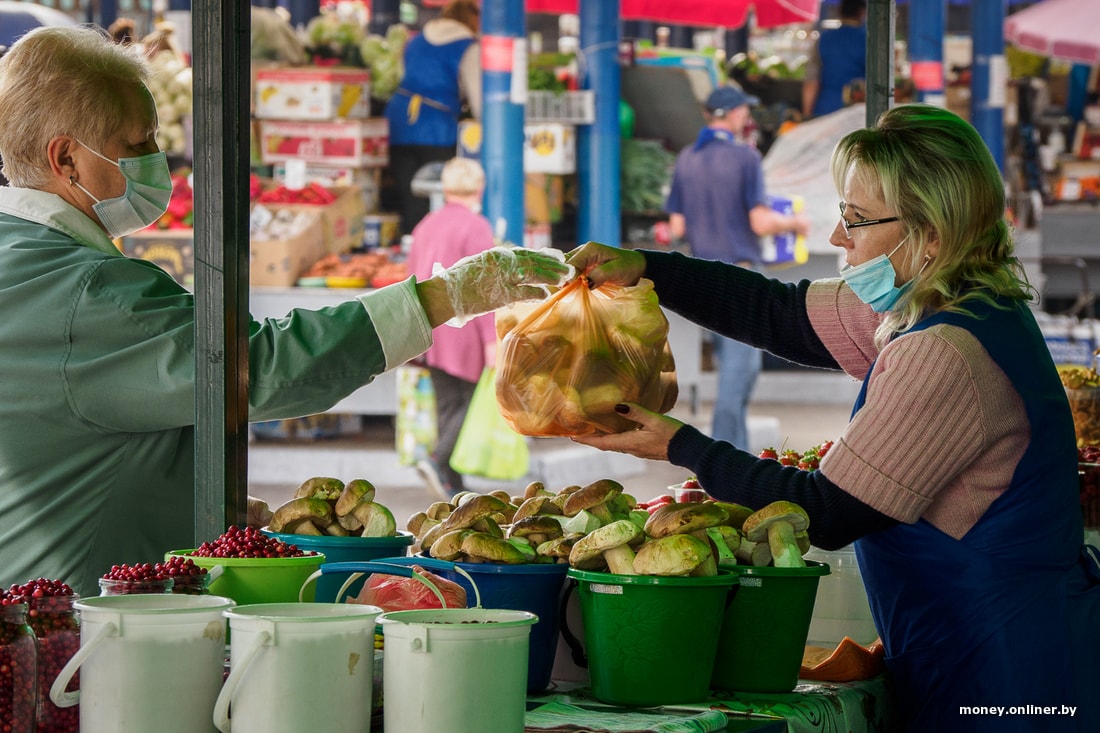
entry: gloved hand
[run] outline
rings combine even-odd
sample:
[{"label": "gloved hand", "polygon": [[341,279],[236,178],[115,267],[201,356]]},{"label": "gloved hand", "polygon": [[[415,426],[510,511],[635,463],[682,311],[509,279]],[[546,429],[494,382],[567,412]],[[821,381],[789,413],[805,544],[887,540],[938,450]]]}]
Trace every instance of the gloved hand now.
[{"label": "gloved hand", "polygon": [[519,301],[536,300],[548,297],[551,287],[559,287],[573,277],[576,269],[565,263],[563,253],[554,249],[533,250],[520,247],[497,246],[483,252],[460,259],[450,267],[434,274],[445,283],[447,297],[456,314],[449,325],[461,325],[473,317],[490,312]]}]

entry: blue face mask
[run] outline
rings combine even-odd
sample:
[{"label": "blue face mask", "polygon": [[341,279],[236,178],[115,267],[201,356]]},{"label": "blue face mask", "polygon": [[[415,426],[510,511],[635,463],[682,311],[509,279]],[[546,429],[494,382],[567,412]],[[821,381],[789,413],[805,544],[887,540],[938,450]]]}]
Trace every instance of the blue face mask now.
[{"label": "blue face mask", "polygon": [[895,286],[897,274],[889,258],[910,238],[908,234],[889,254],[878,256],[856,266],[848,266],[840,271],[840,276],[848,285],[859,299],[870,306],[874,312],[886,312],[892,309],[900,297],[912,285],[912,280],[899,287]]}]

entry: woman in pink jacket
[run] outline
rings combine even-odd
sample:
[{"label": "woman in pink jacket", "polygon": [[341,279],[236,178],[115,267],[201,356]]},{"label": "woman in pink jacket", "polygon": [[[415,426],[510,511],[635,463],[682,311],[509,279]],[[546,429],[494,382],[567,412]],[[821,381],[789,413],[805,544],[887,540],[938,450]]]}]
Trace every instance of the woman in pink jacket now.
[{"label": "woman in pink jacket", "polygon": [[[449,462],[476,385],[484,368],[495,363],[496,337],[492,314],[473,319],[460,328],[441,327],[434,335],[434,342],[423,358],[430,371],[436,400],[438,432],[437,446],[430,458],[418,462],[417,469],[428,485],[444,501],[463,489],[463,477],[449,466]],[[445,205],[426,216],[413,230],[413,239],[407,262],[409,272],[419,281],[432,277],[434,269],[448,267],[463,257],[476,254],[492,247],[494,243],[491,224],[480,212],[485,180],[483,169],[475,160],[455,157],[443,166],[441,177]]]}]

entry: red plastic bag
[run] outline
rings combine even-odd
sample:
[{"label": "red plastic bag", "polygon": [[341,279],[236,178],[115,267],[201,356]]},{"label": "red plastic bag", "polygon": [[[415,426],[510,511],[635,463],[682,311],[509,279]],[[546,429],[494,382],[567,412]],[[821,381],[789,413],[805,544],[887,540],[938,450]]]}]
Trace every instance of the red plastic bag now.
[{"label": "red plastic bag", "polygon": [[502,415],[519,434],[531,436],[578,436],[596,433],[616,433],[636,428],[636,424],[615,413],[615,404],[630,401],[664,414],[674,406],[678,393],[673,356],[667,340],[669,326],[649,279],[630,287],[607,284],[589,290],[587,278],[580,277],[529,311],[519,307],[497,313],[497,333],[501,340],[497,362],[497,400]]},{"label": "red plastic bag", "polygon": [[[375,573],[369,577],[354,603],[377,606],[387,612],[394,611],[441,608],[440,600],[425,584],[414,578]],[[414,564],[413,571],[428,580],[438,589],[445,599],[448,608],[465,608],[467,603],[465,589],[458,584],[434,574]]]}]

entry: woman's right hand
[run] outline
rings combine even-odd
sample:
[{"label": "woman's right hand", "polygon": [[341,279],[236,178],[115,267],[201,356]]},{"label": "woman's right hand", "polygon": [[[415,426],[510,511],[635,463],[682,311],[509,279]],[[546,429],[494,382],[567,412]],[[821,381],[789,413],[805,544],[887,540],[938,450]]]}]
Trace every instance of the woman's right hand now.
[{"label": "woman's right hand", "polygon": [[643,254],[632,250],[613,247],[595,242],[589,242],[569,252],[566,256],[566,262],[574,266],[578,274],[588,278],[593,287],[597,287],[607,282],[628,286],[635,285],[645,272],[646,261]]}]

